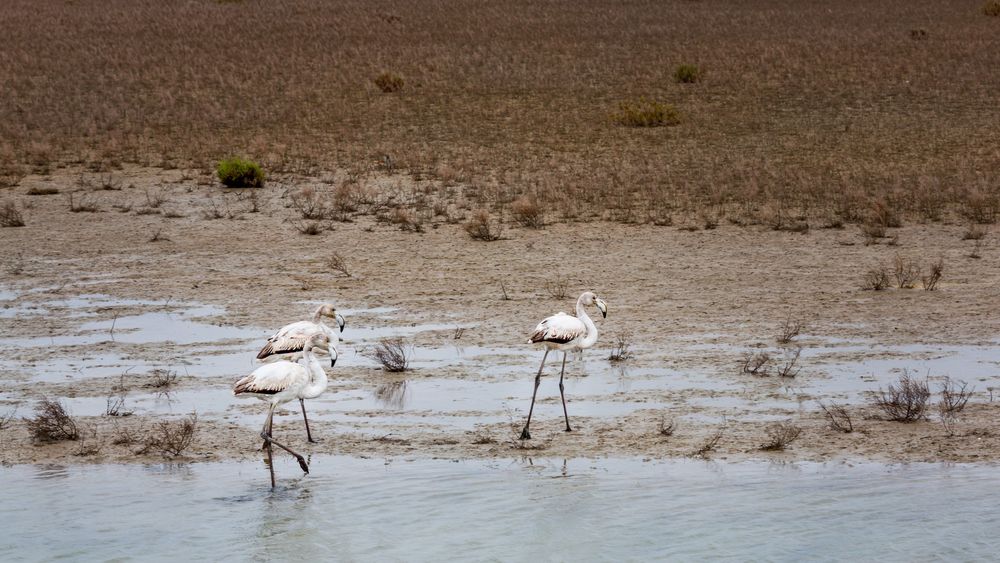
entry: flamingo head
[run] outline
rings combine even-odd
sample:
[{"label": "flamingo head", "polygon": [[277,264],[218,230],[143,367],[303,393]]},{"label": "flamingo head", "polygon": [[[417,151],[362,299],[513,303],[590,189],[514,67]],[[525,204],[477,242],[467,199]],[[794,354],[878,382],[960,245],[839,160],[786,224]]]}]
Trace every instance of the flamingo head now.
[{"label": "flamingo head", "polygon": [[346,325],[344,317],[339,314],[332,303],[326,303],[320,307],[319,315],[333,318],[339,327],[340,332],[343,332]]},{"label": "flamingo head", "polygon": [[595,305],[601,312],[603,317],[606,318],[607,314],[607,306],[605,301],[592,292],[587,291],[581,297],[581,302],[585,305]]}]

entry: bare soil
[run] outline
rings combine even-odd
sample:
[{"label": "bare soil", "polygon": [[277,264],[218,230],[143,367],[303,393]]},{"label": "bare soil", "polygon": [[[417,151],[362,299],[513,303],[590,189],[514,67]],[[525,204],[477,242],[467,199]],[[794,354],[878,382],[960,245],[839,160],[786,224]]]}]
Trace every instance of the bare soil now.
[{"label": "bare soil", "polygon": [[[119,378],[80,378],[71,373],[39,373],[37,366],[55,358],[92,358],[123,350],[110,339],[83,346],[44,345],[46,339],[79,334],[81,324],[198,303],[224,308],[207,322],[268,331],[310,313],[309,302],[332,301],[341,309],[396,308],[386,316],[357,315],[348,319],[341,356],[363,355],[366,343],[350,335],[367,323],[401,327],[432,322],[447,329],[422,331],[407,339],[415,348],[445,348],[456,343],[454,327],[464,326],[462,346],[496,348],[495,364],[523,372],[523,392],[509,398],[510,420],[486,422],[468,430],[438,423],[445,413],[423,412],[393,420],[399,413],[388,407],[359,412],[346,421],[330,419],[328,402],[316,401],[313,431],[322,441],[306,445],[296,404],[287,405],[275,431],[302,453],[460,458],[520,456],[695,456],[713,434],[724,432],[709,457],[795,460],[864,459],[899,461],[997,461],[1000,457],[1000,402],[994,402],[991,389],[1000,377],[1000,351],[991,373],[972,382],[976,392],[950,432],[931,408],[929,419],[907,424],[882,420],[872,404],[803,390],[841,364],[870,359],[896,360],[923,375],[922,358],[898,353],[908,345],[970,346],[998,350],[1000,273],[994,229],[979,244],[962,238],[965,224],[908,224],[869,246],[857,226],[794,233],[727,225],[701,230],[601,222],[549,225],[540,230],[507,226],[500,241],[472,241],[461,225],[443,219],[428,221],[416,232],[360,214],[315,236],[299,234],[287,193],[302,186],[329,189],[319,178],[276,177],[250,201],[248,192],[224,191],[209,178],[180,170],[130,168],[118,173],[121,190],[84,187],[85,170],[60,169],[47,176],[30,176],[6,192],[24,208],[27,227],[0,229],[4,250],[0,290],[14,292],[0,307],[53,303],[89,293],[136,301],[43,314],[1,314],[0,416],[16,408],[18,414],[0,433],[0,460],[4,463],[77,463],[150,461],[159,455],[112,442],[123,428],[145,428],[178,415],[77,416],[86,440],[33,446],[24,422],[37,398],[105,397]],[[541,352],[526,345],[526,336],[540,319],[559,310],[571,311],[576,295],[591,288],[610,304],[598,347],[585,354],[587,371],[605,370],[614,335],[630,332],[635,354],[624,366],[665,378],[705,377],[727,388],[626,390],[597,399],[630,407],[625,414],[594,416],[573,413],[576,397],[568,396],[573,433],[564,433],[553,362],[541,389],[530,441],[517,441]],[[138,360],[187,362],[176,392],[217,392],[219,417],[199,412],[198,435],[185,457],[197,460],[257,457],[265,406],[218,393],[252,368],[252,355],[215,375],[197,375],[204,354],[166,341],[131,345],[122,372]],[[483,363],[456,360],[395,375],[348,359],[334,368],[330,394],[369,392],[388,382],[431,378],[488,384],[497,380]],[[801,359],[801,372],[791,381],[740,372],[746,351],[776,350],[775,335],[789,317],[805,321],[808,329],[796,341],[807,350],[846,342],[857,346]],[[897,256],[917,262],[924,272],[932,260],[944,259],[944,276],[936,292],[916,289],[861,290],[863,273],[879,263],[890,267]],[[803,432],[784,452],[759,451],[774,420],[788,420]],[[857,431],[842,434],[830,429],[817,401],[847,403]],[[70,212],[69,193],[96,206],[94,212]],[[130,389],[148,393],[149,374],[135,373]],[[343,256],[350,276],[328,266],[333,252]],[[775,405],[762,411],[727,403],[728,399]],[[402,183],[405,178],[371,176],[369,184]],[[473,417],[490,414],[456,404],[451,409]],[[29,196],[29,189],[54,186],[58,194]],[[566,283],[568,296],[552,297],[552,284]],[[876,391],[879,386],[860,378],[858,391]],[[144,213],[154,192],[165,200]],[[672,420],[676,430],[667,437],[660,428]],[[24,338],[42,342],[31,347],[11,342]]]}]

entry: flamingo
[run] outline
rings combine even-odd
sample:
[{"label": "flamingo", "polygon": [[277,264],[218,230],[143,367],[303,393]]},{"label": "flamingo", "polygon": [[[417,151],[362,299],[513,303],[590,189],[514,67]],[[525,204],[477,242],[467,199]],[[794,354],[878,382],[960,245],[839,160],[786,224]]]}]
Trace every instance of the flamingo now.
[{"label": "flamingo", "polygon": [[273,452],[272,443],[294,456],[305,473],[309,473],[308,465],[302,456],[272,438],[272,426],[274,412],[277,406],[298,398],[314,398],[324,391],[328,384],[326,373],[313,352],[314,347],[327,347],[332,358],[336,359],[336,350],[329,342],[327,335],[321,332],[317,332],[307,338],[301,350],[303,358],[301,364],[285,360],[263,365],[235,383],[233,390],[235,396],[251,396],[268,402],[270,406],[260,437],[264,439],[267,450],[272,489],[276,485],[272,460]]},{"label": "flamingo", "polygon": [[[340,332],[343,332],[346,323],[343,317],[337,313],[333,304],[325,303],[316,309],[311,320],[291,323],[281,328],[268,339],[266,344],[257,355],[257,360],[266,361],[276,359],[297,360],[303,357],[302,351],[305,343],[309,336],[317,332],[323,332],[331,343],[339,338],[337,334],[321,320],[323,316],[333,318],[339,327]],[[304,404],[304,398],[315,398],[319,393],[311,397],[299,398],[301,408],[307,432],[307,442],[312,443],[317,442],[312,439]],[[330,344],[329,349],[332,368],[337,358],[335,349]]]},{"label": "flamingo", "polygon": [[592,292],[588,291],[580,295],[576,304],[576,317],[562,312],[546,318],[539,323],[529,338],[529,343],[545,345],[545,353],[534,382],[534,390],[527,420],[520,437],[523,440],[531,438],[529,427],[538,387],[548,353],[552,350],[558,350],[563,352],[562,366],[560,374],[559,386],[566,424],[565,432],[571,432],[565,400],[563,380],[567,351],[581,351],[594,345],[598,338],[598,329],[585,310],[585,306],[596,305],[605,319],[607,315],[607,304]]}]

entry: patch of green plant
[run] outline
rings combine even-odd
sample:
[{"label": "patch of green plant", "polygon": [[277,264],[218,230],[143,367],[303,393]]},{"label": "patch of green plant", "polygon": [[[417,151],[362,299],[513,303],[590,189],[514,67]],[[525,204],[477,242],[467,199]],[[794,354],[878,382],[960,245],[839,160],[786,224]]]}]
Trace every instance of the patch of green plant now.
[{"label": "patch of green plant", "polygon": [[684,64],[677,67],[674,74],[675,80],[679,83],[694,83],[701,80],[703,73],[697,66]]},{"label": "patch of green plant", "polygon": [[246,188],[263,187],[265,176],[259,164],[252,161],[242,159],[237,157],[221,160],[217,167],[217,173],[220,180],[226,187],[241,188]]},{"label": "patch of green plant", "polygon": [[680,121],[679,112],[671,105],[661,103],[640,98],[637,102],[627,101],[619,103],[619,112],[612,115],[613,119],[621,125],[632,127],[647,127],[670,126],[678,125]]}]

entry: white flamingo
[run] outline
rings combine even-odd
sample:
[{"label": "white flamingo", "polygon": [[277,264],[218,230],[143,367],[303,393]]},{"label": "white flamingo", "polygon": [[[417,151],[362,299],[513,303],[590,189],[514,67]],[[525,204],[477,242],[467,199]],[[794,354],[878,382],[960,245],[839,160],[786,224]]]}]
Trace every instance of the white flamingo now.
[{"label": "white flamingo", "polygon": [[302,349],[303,360],[300,364],[285,360],[263,365],[235,383],[232,393],[237,396],[252,396],[268,402],[270,406],[264,426],[260,436],[264,439],[267,450],[272,489],[275,485],[275,480],[272,459],[273,453],[271,444],[276,445],[294,456],[305,473],[309,473],[308,465],[303,457],[286,446],[273,440],[272,435],[273,414],[277,406],[299,398],[314,398],[324,391],[328,384],[326,372],[313,352],[314,347],[327,347],[335,360],[336,352],[325,333],[318,332],[306,339]]},{"label": "white flamingo", "polygon": [[569,423],[564,392],[563,378],[565,369],[567,351],[581,351],[592,346],[597,342],[598,334],[597,327],[585,311],[585,306],[595,305],[606,319],[607,312],[606,303],[592,292],[582,293],[576,302],[576,317],[561,312],[547,318],[539,323],[529,338],[529,343],[545,345],[545,353],[535,379],[532,400],[527,420],[519,439],[530,439],[529,427],[538,387],[548,353],[552,350],[558,350],[563,352],[562,368],[560,373],[559,388],[563,405],[567,432],[572,431]]},{"label": "white flamingo", "polygon": [[[334,342],[339,338],[337,333],[321,321],[323,317],[333,318],[342,333],[346,323],[343,317],[337,313],[333,304],[325,303],[316,309],[311,320],[294,322],[284,326],[268,338],[267,342],[257,355],[257,359],[264,361],[279,359],[294,361],[303,357],[302,350],[307,339],[316,332],[321,332],[327,336],[329,342]],[[307,432],[307,442],[316,443],[312,438],[304,405],[304,398],[300,397],[299,401]],[[331,368],[335,363],[337,358],[335,350],[331,343],[328,348],[331,360]],[[316,398],[318,394],[306,398]]]}]

